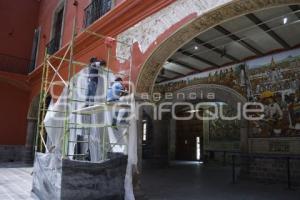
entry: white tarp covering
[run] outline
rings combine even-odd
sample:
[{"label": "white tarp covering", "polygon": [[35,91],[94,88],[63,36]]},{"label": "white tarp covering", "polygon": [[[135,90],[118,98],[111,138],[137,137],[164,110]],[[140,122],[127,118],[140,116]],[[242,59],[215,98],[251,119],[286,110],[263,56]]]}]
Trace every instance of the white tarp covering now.
[{"label": "white tarp covering", "polygon": [[[100,162],[106,159],[107,152],[116,152],[123,153],[128,155],[128,162],[125,183],[125,200],[134,200],[132,181],[132,172],[133,166],[137,165],[137,128],[135,114],[135,102],[133,96],[129,95],[119,100],[130,105],[130,112],[131,116],[127,122],[128,126],[122,126],[117,128],[109,127],[112,123],[113,115],[116,112],[109,109],[105,109],[105,104],[107,89],[116,77],[110,72],[106,70],[99,70],[99,75],[97,89],[95,97],[94,105],[103,103],[103,109],[94,110],[88,114],[80,111],[86,107],[86,97],[88,85],[88,68],[85,68],[73,77],[70,83],[70,91],[66,86],[61,95],[55,103],[52,99],[45,117],[44,123],[47,134],[47,141],[46,141],[48,152],[42,155],[36,157],[34,171],[35,175],[44,176],[40,177],[35,176],[33,186],[38,189],[40,185],[46,185],[42,182],[48,181],[52,187],[40,188],[42,191],[47,189],[46,193],[57,193],[60,188],[60,178],[62,161],[63,141],[65,132],[64,128],[67,123],[69,127],[68,150],[67,154],[69,159],[76,158],[72,155],[78,154],[78,138],[83,141],[89,141],[89,143],[80,142],[80,153],[89,155],[90,162]],[[121,120],[120,116],[127,111],[123,108],[118,110],[119,114],[117,126]],[[52,196],[55,200],[59,196]],[[66,116],[70,119],[66,121]],[[65,114],[67,111],[68,115]]]}]

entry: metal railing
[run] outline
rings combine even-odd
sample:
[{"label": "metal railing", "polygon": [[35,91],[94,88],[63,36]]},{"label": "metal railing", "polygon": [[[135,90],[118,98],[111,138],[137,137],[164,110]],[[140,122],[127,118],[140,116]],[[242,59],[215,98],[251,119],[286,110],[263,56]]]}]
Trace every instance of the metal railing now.
[{"label": "metal railing", "polygon": [[11,73],[15,73],[19,74],[26,75],[31,72],[34,68],[34,62],[28,59],[18,57],[10,55],[4,54],[0,54],[0,71],[10,72]]},{"label": "metal railing", "polygon": [[[270,154],[248,153],[244,153],[233,151],[219,150],[213,151],[215,150],[208,150],[207,153],[219,153],[222,155],[223,159],[223,166],[226,166],[228,163],[231,167],[232,184],[236,184],[237,183],[237,179],[238,171],[241,167],[248,168],[251,164],[255,164],[254,159],[255,161],[260,163],[268,161],[267,160],[276,162],[277,163],[281,162],[282,167],[281,172],[286,175],[285,176],[283,181],[287,184],[287,188],[291,190],[295,190],[294,189],[299,187],[299,181],[296,182],[298,179],[298,177],[294,176],[295,172],[293,173],[295,169],[295,167],[299,166],[300,162],[300,156],[298,155],[276,154]],[[228,157],[230,157],[229,161]],[[206,162],[208,161],[207,159]],[[298,163],[293,163],[296,162]]]},{"label": "metal railing", "polygon": [[88,27],[88,26],[111,10],[112,6],[112,0],[93,0],[84,10],[84,22],[83,24],[84,28]]},{"label": "metal railing", "polygon": [[[92,0],[91,4],[88,5],[84,10],[84,22],[83,26],[86,27],[88,26],[101,17],[107,13],[112,7],[112,0]],[[54,54],[55,52],[59,50],[60,46],[60,44],[61,34],[59,33],[54,35],[57,35],[46,45],[47,47],[47,53],[50,55]]]}]

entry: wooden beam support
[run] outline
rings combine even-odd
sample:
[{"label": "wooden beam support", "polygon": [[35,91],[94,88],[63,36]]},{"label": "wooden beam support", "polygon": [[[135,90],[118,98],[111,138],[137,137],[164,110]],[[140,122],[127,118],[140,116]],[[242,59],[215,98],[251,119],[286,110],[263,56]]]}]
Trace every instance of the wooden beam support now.
[{"label": "wooden beam support", "polygon": [[284,48],[288,49],[292,47],[291,46],[277,34],[267,25],[260,20],[257,16],[251,13],[249,14],[247,14],[246,17],[255,24],[259,26],[257,27],[261,27],[259,28],[264,31],[277,42]]},{"label": "wooden beam support", "polygon": [[238,42],[239,43],[244,47],[251,51],[255,54],[260,56],[264,54],[263,53],[251,45],[244,41],[239,37],[229,31],[223,27],[219,25],[214,28],[224,35],[228,36],[228,37],[234,41]]},{"label": "wooden beam support", "polygon": [[196,43],[205,47],[220,55],[221,56],[223,56],[235,62],[240,62],[240,60],[229,54],[218,48],[213,45],[203,41],[201,39],[197,38],[194,39],[194,40]]}]

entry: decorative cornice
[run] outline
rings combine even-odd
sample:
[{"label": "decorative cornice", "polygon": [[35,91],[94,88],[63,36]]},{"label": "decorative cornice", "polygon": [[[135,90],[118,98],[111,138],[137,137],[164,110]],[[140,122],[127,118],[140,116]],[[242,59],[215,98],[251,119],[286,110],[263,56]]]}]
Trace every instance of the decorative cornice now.
[{"label": "decorative cornice", "polygon": [[27,81],[27,76],[13,73],[5,72],[0,72],[0,81],[2,81],[20,89],[25,91],[29,91],[30,89],[29,85]]},{"label": "decorative cornice", "polygon": [[[137,23],[141,20],[147,17],[168,5],[176,0],[166,0],[162,1],[152,0],[126,0],[121,3],[115,7],[105,15],[96,21],[88,27],[88,30],[104,35],[108,35],[113,37]],[[84,54],[93,49],[96,45],[100,44],[95,42],[99,39],[83,31],[75,37],[75,57],[79,57]],[[28,77],[28,81],[31,82],[41,78],[42,68],[40,64]],[[69,44],[69,42],[60,49],[60,50],[55,53],[56,56],[61,56],[66,50]]]}]

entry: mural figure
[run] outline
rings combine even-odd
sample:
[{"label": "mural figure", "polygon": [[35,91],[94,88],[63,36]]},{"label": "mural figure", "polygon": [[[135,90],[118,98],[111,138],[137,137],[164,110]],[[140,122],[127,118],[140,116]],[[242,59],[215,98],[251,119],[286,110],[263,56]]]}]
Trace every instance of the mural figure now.
[{"label": "mural figure", "polygon": [[264,108],[264,112],[265,116],[263,120],[262,127],[262,135],[265,136],[278,136],[281,134],[282,128],[282,122],[283,114],[282,110],[277,102],[275,101],[273,92],[269,91],[264,91],[261,96],[261,100],[265,107]]}]

